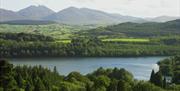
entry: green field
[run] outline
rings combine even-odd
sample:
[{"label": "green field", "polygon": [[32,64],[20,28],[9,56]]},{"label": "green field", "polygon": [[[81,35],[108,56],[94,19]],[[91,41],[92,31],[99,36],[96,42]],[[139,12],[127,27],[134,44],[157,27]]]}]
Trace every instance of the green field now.
[{"label": "green field", "polygon": [[70,39],[75,36],[76,36],[76,34],[74,34],[80,31],[88,30],[89,29],[95,28],[98,26],[87,26],[73,25],[57,24],[41,25],[12,25],[4,24],[0,24],[0,33],[5,33],[3,32],[10,33],[25,33],[36,34],[40,34],[53,37],[53,38],[58,39]]},{"label": "green field", "polygon": [[63,43],[68,44],[66,43],[71,43],[71,40],[57,40],[56,43]]},{"label": "green field", "polygon": [[[139,39],[125,38],[118,38],[120,39],[114,38],[116,39],[102,39],[103,42],[142,42],[140,43],[145,42],[150,42],[150,40],[148,39]],[[65,40],[57,40],[56,43],[71,43],[71,40],[67,39]]]},{"label": "green field", "polygon": [[150,40],[148,39],[143,39],[137,38],[139,39],[134,38],[136,39],[130,38],[115,38],[113,39],[102,39],[102,41],[107,42],[150,42]]}]

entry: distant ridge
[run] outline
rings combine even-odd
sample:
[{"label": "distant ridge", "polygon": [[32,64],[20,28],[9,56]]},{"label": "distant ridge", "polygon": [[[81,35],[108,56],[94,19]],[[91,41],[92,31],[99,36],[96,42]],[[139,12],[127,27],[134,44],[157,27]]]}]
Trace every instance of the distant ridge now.
[{"label": "distant ridge", "polygon": [[40,5],[38,6],[30,6],[21,10],[17,12],[18,14],[23,16],[27,18],[25,19],[31,20],[29,19],[34,20],[39,20],[43,18],[44,17],[51,15],[51,14],[56,13],[54,11],[44,6]]},{"label": "distant ridge", "polygon": [[70,24],[113,24],[113,23],[115,24],[125,22],[135,22],[140,21],[144,22],[146,20],[142,20],[144,19],[128,16],[123,16],[119,14],[112,14],[96,10],[85,8],[80,8],[71,7],[64,9],[56,13],[46,17],[44,19],[48,20],[52,20],[63,23]]},{"label": "distant ridge", "polygon": [[20,15],[16,12],[10,10],[0,9],[0,22],[6,21],[15,20],[25,19],[26,18]]},{"label": "distant ridge", "polygon": [[149,18],[145,19],[136,17],[128,16],[124,16],[120,14],[115,14],[107,13],[102,11],[86,8],[82,8],[70,7],[62,10],[58,12],[54,12],[54,11],[50,9],[45,6],[40,5],[38,6],[30,6],[21,10],[17,12],[12,11],[3,9],[0,9],[0,22],[2,22],[13,21],[13,22],[22,20],[26,21],[27,20],[33,20],[50,21],[54,21],[59,23],[70,24],[91,24],[115,24],[127,22],[141,23],[148,22],[163,22],[179,19],[179,17],[174,17],[164,16],[153,18]]},{"label": "distant ridge", "polygon": [[176,17],[166,16],[158,16],[160,17],[150,18],[152,19],[147,19],[148,21],[157,22],[163,22],[172,21],[178,19],[180,19],[180,17]]},{"label": "distant ridge", "polygon": [[102,27],[94,29],[92,29],[88,30],[83,33],[84,32],[79,32],[84,35],[95,36],[103,36],[105,34],[109,36],[113,35],[120,34],[120,36],[124,36],[139,37],[152,37],[163,36],[176,35],[180,35],[180,19],[175,20],[161,23],[152,22],[144,23],[134,23],[128,22],[115,25],[108,26],[106,27]]},{"label": "distant ridge", "polygon": [[58,23],[53,21],[39,20],[12,20],[14,21],[10,21],[0,22],[0,24],[4,24],[17,25],[42,25],[53,24]]}]

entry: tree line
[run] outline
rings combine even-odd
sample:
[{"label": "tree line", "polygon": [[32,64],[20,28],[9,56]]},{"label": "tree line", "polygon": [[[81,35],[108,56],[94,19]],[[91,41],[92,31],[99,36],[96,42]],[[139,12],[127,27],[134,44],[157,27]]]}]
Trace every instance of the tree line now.
[{"label": "tree line", "polygon": [[21,33],[0,33],[0,39],[3,40],[7,40],[22,41],[53,41],[54,39],[52,37],[48,36],[41,35],[39,34],[35,34]]},{"label": "tree line", "polygon": [[[82,75],[78,72],[72,72],[65,76],[59,74],[55,66],[53,70],[52,70],[45,68],[41,66],[25,66],[27,65],[21,66],[15,66],[11,64],[6,60],[1,59],[0,62],[0,91],[170,91],[172,90],[166,90],[151,83],[147,81],[139,81],[134,79],[132,74],[124,69],[120,69],[116,68],[112,69],[105,69],[101,67],[95,71],[86,75]],[[180,89],[176,89],[172,91],[180,91],[178,90]]]},{"label": "tree line", "polygon": [[180,89],[180,56],[173,56],[175,57],[171,57],[163,60],[159,62],[158,63],[159,67],[159,71],[157,72],[156,73],[153,69],[152,71],[150,79],[150,82],[160,87],[167,89],[172,89],[172,85],[176,84],[174,88],[176,89]]},{"label": "tree line", "polygon": [[101,57],[105,56],[110,57],[116,57],[137,56],[164,56],[175,55],[180,54],[180,45],[178,41],[175,41],[176,42],[175,44],[173,40],[168,40],[170,41],[164,39],[165,42],[166,40],[166,43],[174,43],[171,45],[159,42],[141,43],[137,43],[111,42],[104,42],[102,41],[98,38],[94,37],[90,38],[91,37],[79,38],[75,38],[71,40],[71,43],[63,43],[57,42],[50,37],[51,38],[48,37],[30,34],[25,34],[22,33],[18,34],[8,34],[0,35],[0,57],[4,58],[11,57],[45,57],[43,56],[50,57],[66,57],[73,56],[78,57],[76,56],[90,57],[94,57],[96,56]]}]

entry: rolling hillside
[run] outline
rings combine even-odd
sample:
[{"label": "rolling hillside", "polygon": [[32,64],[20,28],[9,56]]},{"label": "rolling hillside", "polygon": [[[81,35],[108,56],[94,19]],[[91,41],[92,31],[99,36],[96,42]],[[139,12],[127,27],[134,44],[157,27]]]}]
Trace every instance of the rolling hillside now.
[{"label": "rolling hillside", "polygon": [[114,37],[112,36],[121,37],[151,37],[161,36],[176,35],[180,35],[180,19],[176,20],[163,23],[157,23],[153,22],[138,24],[140,23],[130,23],[132,22],[123,23],[116,25],[114,25],[106,27],[101,27],[94,29],[90,29],[92,30],[84,31],[83,33],[79,33],[83,35],[86,34],[84,35],[97,36],[109,36]]},{"label": "rolling hillside", "polygon": [[26,18],[13,11],[2,9],[0,9],[0,22],[8,21],[15,20],[19,20],[24,19]]}]

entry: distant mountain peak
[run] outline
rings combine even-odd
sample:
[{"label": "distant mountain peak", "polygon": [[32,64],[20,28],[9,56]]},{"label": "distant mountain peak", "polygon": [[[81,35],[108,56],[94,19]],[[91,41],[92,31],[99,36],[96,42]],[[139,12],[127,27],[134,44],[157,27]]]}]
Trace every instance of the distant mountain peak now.
[{"label": "distant mountain peak", "polygon": [[73,6],[72,6],[65,9],[81,9]]},{"label": "distant mountain peak", "polygon": [[31,5],[23,9],[30,8],[38,8],[42,7],[43,8],[48,8],[46,6],[42,5]]},{"label": "distant mountain peak", "polygon": [[85,8],[67,7],[69,8],[66,8],[58,12],[44,18],[44,19],[57,21],[58,22],[68,24],[114,24],[131,21],[133,22],[134,21],[139,21],[143,20],[135,17],[133,17],[127,16],[129,17],[123,16],[122,16],[119,14],[114,15],[114,14],[104,12],[104,11],[97,10],[93,9]]},{"label": "distant mountain peak", "polygon": [[0,22],[13,20],[24,19],[24,17],[20,15],[13,11],[9,10],[1,9],[0,7]]},{"label": "distant mountain peak", "polygon": [[0,21],[4,21],[19,20],[46,20],[55,21],[60,23],[71,24],[114,24],[128,22],[142,23],[147,22],[164,22],[172,20],[178,19],[177,17],[161,16],[153,18],[149,18],[145,19],[136,17],[129,16],[125,16],[120,14],[115,14],[109,13],[102,11],[94,9],[92,9],[84,7],[83,8],[71,7],[66,8],[58,12],[57,13],[47,7],[43,5],[32,5],[30,6],[20,10],[17,12],[12,11],[3,9],[0,9]]},{"label": "distant mountain peak", "polygon": [[32,5],[28,7],[20,10],[21,11],[18,11],[19,14],[25,17],[27,17],[27,19],[32,20],[36,20],[50,15],[54,13],[54,11],[50,9],[45,6],[41,5],[35,6],[36,5]]},{"label": "distant mountain peak", "polygon": [[58,12],[67,11],[77,11],[81,9],[79,8],[73,7],[70,7],[66,8]]}]

